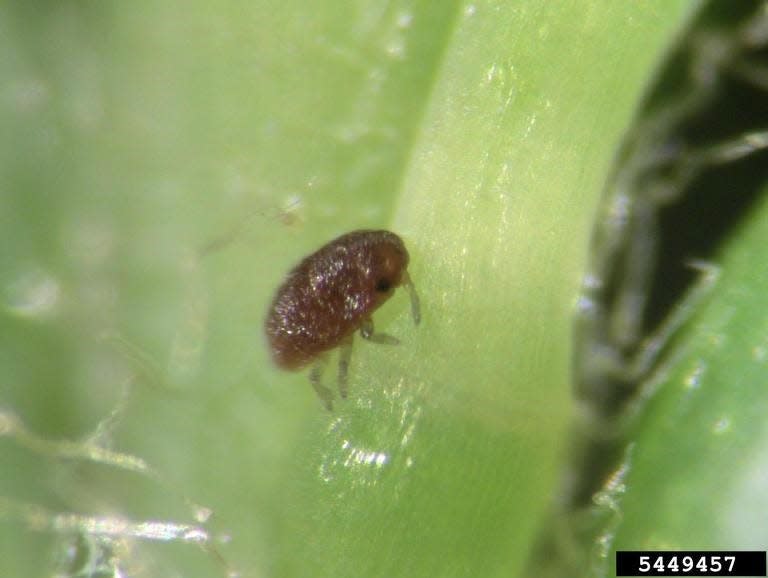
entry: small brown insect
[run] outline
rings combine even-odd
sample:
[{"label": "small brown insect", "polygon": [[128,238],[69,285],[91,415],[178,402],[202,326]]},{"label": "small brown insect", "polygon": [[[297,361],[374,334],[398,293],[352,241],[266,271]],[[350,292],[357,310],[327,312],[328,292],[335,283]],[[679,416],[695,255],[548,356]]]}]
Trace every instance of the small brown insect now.
[{"label": "small brown insect", "polygon": [[273,360],[281,369],[298,370],[314,362],[309,379],[326,407],[331,411],[333,393],[321,383],[322,372],[327,360],[326,352],[340,346],[338,382],[341,398],[347,397],[347,375],[354,332],[359,329],[363,338],[377,343],[398,344],[398,339],[385,334],[375,333],[371,314],[393,295],[395,289],[402,285],[410,293],[412,314],[415,325],[420,321],[419,299],[407,271],[409,255],[401,239],[393,233],[383,230],[358,230],[338,237],[301,261],[289,274],[277,292],[268,313],[265,327]]}]

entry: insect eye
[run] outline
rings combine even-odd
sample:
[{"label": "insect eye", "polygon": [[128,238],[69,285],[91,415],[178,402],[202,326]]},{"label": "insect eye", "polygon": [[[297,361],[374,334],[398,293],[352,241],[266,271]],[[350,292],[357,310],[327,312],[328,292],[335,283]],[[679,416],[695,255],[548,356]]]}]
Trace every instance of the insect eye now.
[{"label": "insect eye", "polygon": [[376,292],[383,292],[381,293],[388,292],[391,288],[391,283],[386,279],[382,278],[377,281],[375,288]]}]

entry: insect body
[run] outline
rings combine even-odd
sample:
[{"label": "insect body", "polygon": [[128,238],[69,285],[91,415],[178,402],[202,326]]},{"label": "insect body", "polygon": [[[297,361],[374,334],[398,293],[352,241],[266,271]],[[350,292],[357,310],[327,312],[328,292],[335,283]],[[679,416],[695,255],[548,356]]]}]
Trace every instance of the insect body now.
[{"label": "insect body", "polygon": [[321,384],[321,377],[327,351],[340,346],[339,375],[339,389],[342,397],[346,397],[347,389],[346,382],[353,335],[359,328],[362,338],[381,343],[396,344],[398,340],[388,335],[375,333],[370,315],[389,298],[397,287],[403,286],[410,292],[413,320],[417,325],[420,319],[418,298],[407,271],[409,255],[401,239],[393,233],[382,230],[359,230],[338,237],[301,261],[289,274],[278,290],[268,313],[265,327],[274,363],[283,369],[296,370],[311,364],[310,381],[327,408],[332,409],[333,393]]}]

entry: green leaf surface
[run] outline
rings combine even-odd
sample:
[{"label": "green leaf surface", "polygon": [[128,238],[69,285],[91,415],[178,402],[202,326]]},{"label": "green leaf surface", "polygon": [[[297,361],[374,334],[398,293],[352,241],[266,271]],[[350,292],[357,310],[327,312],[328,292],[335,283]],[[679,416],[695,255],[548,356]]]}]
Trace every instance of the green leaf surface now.
[{"label": "green leaf surface", "polygon": [[[98,535],[87,516],[198,525],[190,499],[215,511],[205,528],[228,568],[247,576],[517,576],[555,487],[570,410],[573,313],[597,205],[614,153],[661,58],[698,3],[680,0],[606,4],[598,1],[318,3],[287,2],[155,4],[7,4],[0,8],[0,70],[3,76],[0,148],[0,403],[3,409],[0,575],[50,575],[53,546],[64,574],[97,575],[100,567],[83,562],[85,552],[113,552],[112,560],[151,575],[221,576],[223,564],[182,539],[131,540],[128,531],[68,549],[67,535]],[[270,363],[261,327],[272,293],[292,263],[339,233],[361,227],[386,227],[403,235],[412,257],[411,272],[421,296],[424,320],[414,329],[402,294],[375,315],[377,327],[401,338],[402,346],[390,348],[357,342],[351,369],[351,396],[329,415],[316,400],[304,374],[279,373]],[[55,512],[80,515],[69,527]]]}]

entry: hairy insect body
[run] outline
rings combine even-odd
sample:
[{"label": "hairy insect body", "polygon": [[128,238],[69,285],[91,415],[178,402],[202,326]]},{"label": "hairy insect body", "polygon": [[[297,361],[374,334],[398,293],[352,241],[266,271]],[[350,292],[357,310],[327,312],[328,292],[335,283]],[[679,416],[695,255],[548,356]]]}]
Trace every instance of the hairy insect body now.
[{"label": "hairy insect body", "polygon": [[[316,361],[326,352],[340,346],[351,347],[352,334],[359,329],[365,338],[387,343],[396,342],[392,337],[374,335],[371,314],[392,296],[396,288],[402,285],[407,287],[411,295],[414,320],[418,323],[418,300],[407,272],[409,255],[401,239],[393,233],[386,231],[359,230],[339,237],[305,258],[291,271],[277,292],[267,316],[266,331],[273,360],[281,369],[296,370]],[[345,392],[346,368],[349,358],[348,351],[341,354],[339,384],[343,396]],[[319,371],[313,371],[313,385],[329,407],[328,391],[319,384]]]}]

